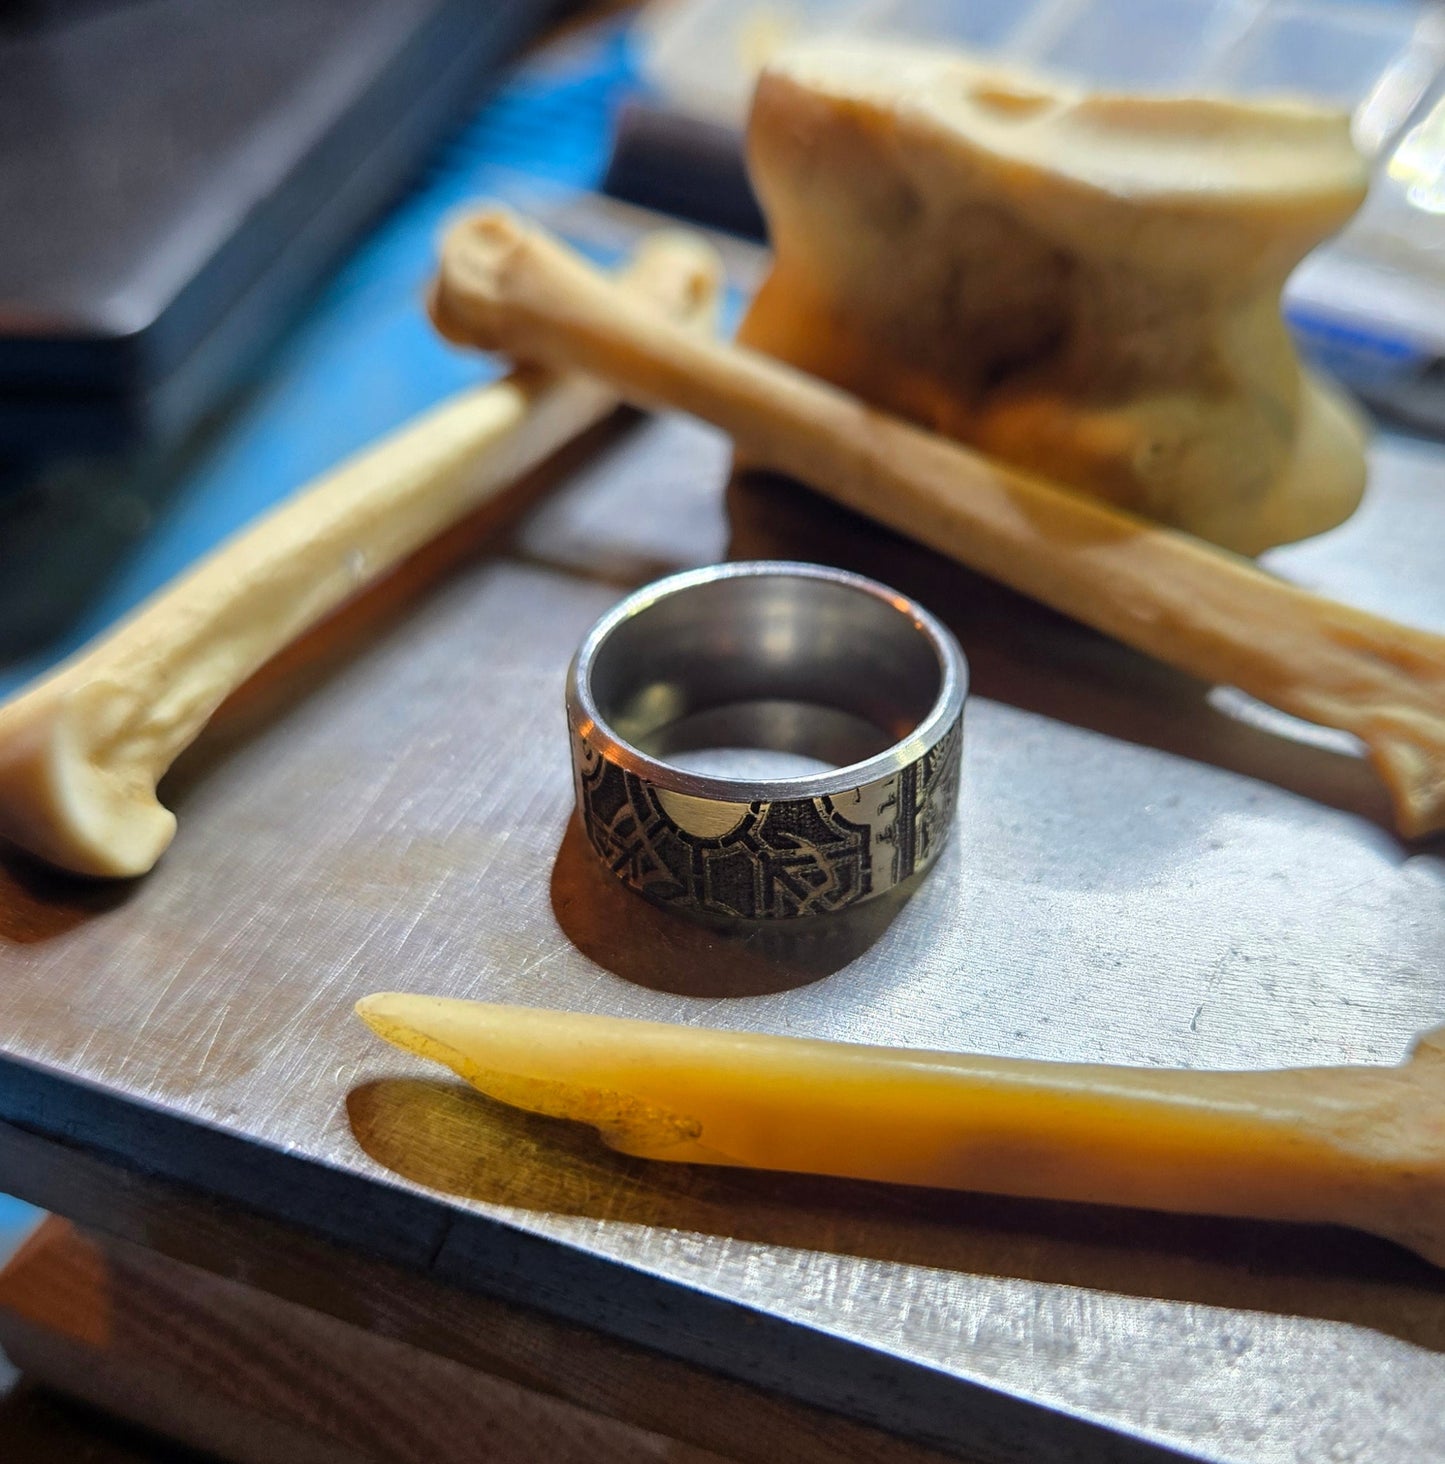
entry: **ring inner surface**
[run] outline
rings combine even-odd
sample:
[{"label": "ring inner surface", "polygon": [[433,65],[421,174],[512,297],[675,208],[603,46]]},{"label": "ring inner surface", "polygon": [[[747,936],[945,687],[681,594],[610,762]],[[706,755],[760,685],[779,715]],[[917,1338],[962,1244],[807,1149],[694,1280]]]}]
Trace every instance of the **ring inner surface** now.
[{"label": "ring inner surface", "polygon": [[737,779],[770,779],[806,776],[866,761],[908,737],[931,712],[943,687],[943,670],[931,641],[905,611],[857,587],[800,575],[772,574],[727,578],[686,588],[655,601],[616,626],[594,655],[591,673],[592,700],[616,735],[658,761],[710,776]]}]

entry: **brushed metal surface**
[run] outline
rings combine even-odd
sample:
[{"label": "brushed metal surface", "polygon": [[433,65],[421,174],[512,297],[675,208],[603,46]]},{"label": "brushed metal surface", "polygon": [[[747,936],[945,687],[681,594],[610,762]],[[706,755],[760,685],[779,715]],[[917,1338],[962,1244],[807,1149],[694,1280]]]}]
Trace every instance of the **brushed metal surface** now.
[{"label": "brushed metal surface", "polygon": [[[1415,1031],[1445,1018],[1445,858],[1392,837],[1375,780],[1341,740],[1167,672],[858,523],[786,484],[726,481],[726,444],[697,425],[667,418],[604,437],[502,547],[483,545],[428,588],[420,571],[368,600],[239,700],[162,789],[180,815],[179,837],[154,875],[122,890],[73,885],[12,863],[0,875],[0,1105],[6,1117],[89,1141],[278,1212],[354,1178],[333,1227],[468,1284],[512,1289],[680,1354],[705,1357],[733,1315],[756,1320],[757,1356],[734,1344],[717,1366],[994,1457],[1096,1457],[1052,1416],[1057,1409],[1213,1459],[1416,1461],[1445,1453],[1445,1277],[1384,1244],[1359,1236],[647,1165],[610,1154],[581,1133],[504,1111],[374,1041],[349,1009],[367,991],[398,988],[683,1022],[1040,1057],[1208,1067],[1395,1061]],[[906,902],[794,941],[740,941],[672,919],[607,880],[574,830],[562,688],[570,655],[597,616],[636,583],[732,550],[839,562],[899,585],[952,624],[973,664],[973,694],[959,822],[937,868]],[[1282,572],[1414,623],[1445,629],[1445,451],[1389,436],[1377,442],[1369,504],[1346,528],[1271,558]],[[227,1135],[253,1160],[217,1161]]]}]

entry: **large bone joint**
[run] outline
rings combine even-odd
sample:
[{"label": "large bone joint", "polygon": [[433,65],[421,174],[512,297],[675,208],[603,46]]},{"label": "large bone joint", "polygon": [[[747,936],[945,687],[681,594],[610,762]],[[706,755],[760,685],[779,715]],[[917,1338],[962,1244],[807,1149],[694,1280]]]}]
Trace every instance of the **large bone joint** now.
[{"label": "large bone joint", "polygon": [[944,50],[869,41],[821,41],[787,50],[762,72],[748,124],[749,167],[768,221],[775,261],[739,331],[739,341],[831,381],[872,403],[1032,472],[1247,554],[1331,527],[1353,512],[1365,483],[1362,423],[1337,392],[1302,367],[1280,312],[1285,278],[1310,248],[1349,219],[1365,195],[1367,168],[1352,144],[1346,113],[1292,101],[1097,94]]},{"label": "large bone joint", "polygon": [[380,1038],[443,1065],[490,1097],[530,1112],[591,1124],[612,1149],[648,1159],[757,1168],[1165,1211],[1347,1226],[1381,1235],[1445,1266],[1445,1028],[1424,1035],[1403,1064],[1246,1072],[1164,1070],[961,1055],[707,1029],[405,994],[377,994],[359,1002],[357,1012]]},{"label": "large bone joint", "polygon": [[[0,709],[0,834],[57,866],[93,876],[135,876],[149,870],[172,840],[177,820],[156,798],[157,782],[225,698],[272,656],[370,583],[616,408],[617,394],[594,378],[528,369],[453,398],[341,465],[220,548],[152,599],[124,623]],[[668,315],[685,330],[712,327],[720,285],[719,261],[707,246],[686,234],[666,233],[647,241],[616,285],[629,306]]]},{"label": "large bone joint", "polygon": [[601,376],[639,406],[671,406],[704,418],[732,435],[750,462],[791,475],[842,503],[1137,649],[1210,683],[1231,685],[1307,721],[1343,729],[1360,739],[1392,795],[1399,830],[1412,838],[1445,828],[1445,638],[1331,601],[1271,576],[1243,558],[993,459],[867,405],[836,387],[749,349],[698,338],[633,305],[605,277],[555,240],[504,212],[491,211],[461,222],[448,234],[432,299],[433,320],[450,339]]}]

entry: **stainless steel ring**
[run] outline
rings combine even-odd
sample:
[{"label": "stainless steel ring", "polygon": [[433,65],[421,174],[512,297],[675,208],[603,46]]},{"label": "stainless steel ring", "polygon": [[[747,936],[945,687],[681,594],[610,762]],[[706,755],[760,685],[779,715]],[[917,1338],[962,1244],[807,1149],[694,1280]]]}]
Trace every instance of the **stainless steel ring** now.
[{"label": "stainless steel ring", "polygon": [[[929,866],[946,840],[956,805],[968,667],[954,637],[918,604],[875,581],[833,569],[780,560],[717,565],[668,577],[630,595],[599,621],[584,640],[569,672],[567,698],[578,809],[588,840],[607,867],[627,885],[657,902],[689,912],[736,920],[783,919],[837,911],[884,893]],[[808,766],[781,776],[740,776],[732,765],[761,748]]]}]

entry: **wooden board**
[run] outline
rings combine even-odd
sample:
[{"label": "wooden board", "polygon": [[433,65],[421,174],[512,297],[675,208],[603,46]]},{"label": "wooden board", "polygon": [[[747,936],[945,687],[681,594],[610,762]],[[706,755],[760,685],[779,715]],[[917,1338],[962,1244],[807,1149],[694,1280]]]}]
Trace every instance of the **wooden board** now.
[{"label": "wooden board", "polygon": [[167,1259],[160,1254],[51,1219],[0,1274],[0,1343],[29,1377],[159,1433],[241,1464],[348,1464],[359,1459],[404,1464],[470,1464],[482,1454],[499,1464],[535,1459],[541,1438],[555,1464],[724,1464],[720,1457],[613,1421],[361,1328]]},{"label": "wooden board", "polygon": [[[0,1124],[0,1173],[54,1211],[76,1219],[102,1249],[110,1238],[178,1263],[180,1273],[196,1269],[335,1319],[347,1330],[367,1331],[567,1404],[586,1416],[615,1419],[642,1434],[676,1439],[745,1464],[940,1464],[942,1455],[885,1436],[874,1429],[558,1320],[534,1310],[484,1297],[327,1241],[307,1232],[88,1152]],[[43,1282],[26,1287],[49,1316]],[[247,1298],[248,1311],[262,1304]]]}]

